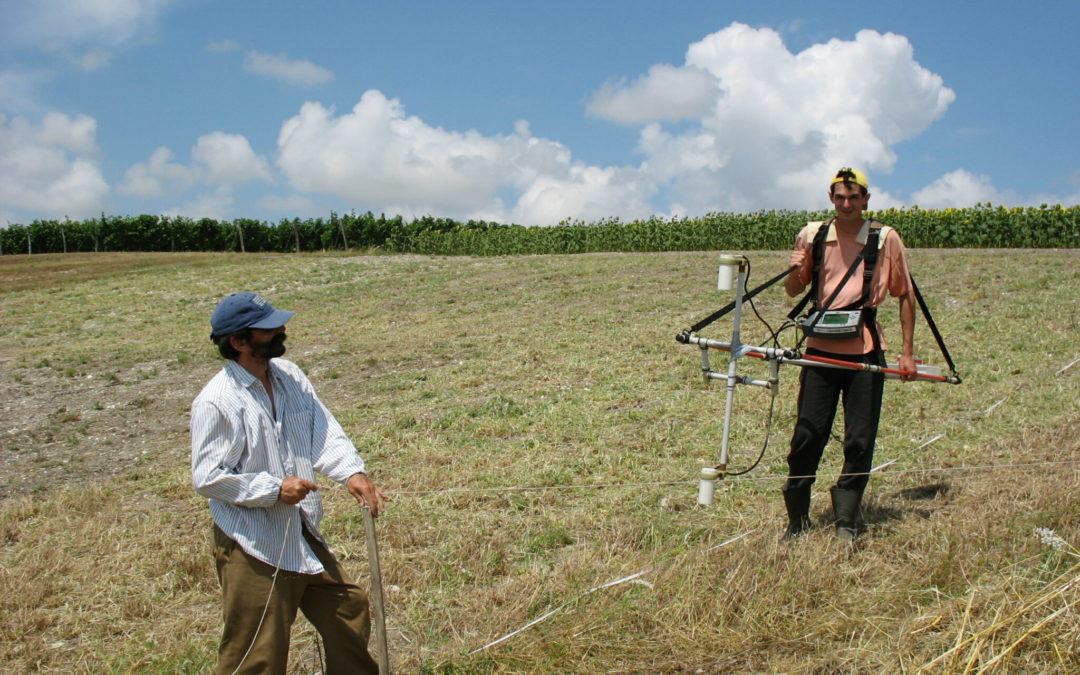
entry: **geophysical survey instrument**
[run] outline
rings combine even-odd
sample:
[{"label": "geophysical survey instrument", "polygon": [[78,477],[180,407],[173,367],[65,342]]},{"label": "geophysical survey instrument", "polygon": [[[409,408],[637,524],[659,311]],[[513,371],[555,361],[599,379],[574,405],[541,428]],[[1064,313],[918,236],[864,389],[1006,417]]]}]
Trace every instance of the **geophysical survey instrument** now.
[{"label": "geophysical survey instrument", "polygon": [[[779,369],[782,364],[804,367],[821,367],[871,371],[890,379],[904,378],[928,382],[960,384],[961,379],[918,287],[912,282],[918,303],[951,373],[945,375],[939,367],[918,363],[915,374],[902,370],[894,362],[881,365],[851,362],[803,353],[801,347],[806,336],[855,334],[864,319],[858,310],[849,309],[829,310],[830,299],[821,304],[824,310],[813,306],[805,317],[797,317],[816,291],[816,285],[789,314],[787,320],[775,332],[765,323],[771,334],[765,345],[744,344],[740,335],[744,304],[749,304],[760,319],[753,305],[754,297],[783,279],[797,267],[791,267],[752,290],[746,289],[750,271],[750,260],[742,254],[721,254],[716,287],[723,292],[735,291],[735,299],[709,316],[677,334],[676,339],[679,343],[699,346],[704,381],[725,380],[726,390],[722,438],[718,464],[701,468],[697,503],[704,505],[712,504],[716,482],[728,475],[742,475],[755,468],[765,452],[767,440],[757,459],[749,468],[737,472],[728,470],[733,403],[737,384],[767,388],[771,393],[768,427],[772,424],[773,409],[779,388]],[[696,334],[704,328],[727,314],[732,314],[732,331],[730,341],[707,339]],[[768,379],[758,379],[739,374],[739,362],[744,356],[758,359],[769,363]],[[780,346],[780,335],[786,328],[798,327],[802,336],[791,349]],[[714,370],[710,358],[711,349],[729,354],[726,372]],[[857,265],[852,265],[849,278]],[[875,320],[871,311],[869,321]]]}]

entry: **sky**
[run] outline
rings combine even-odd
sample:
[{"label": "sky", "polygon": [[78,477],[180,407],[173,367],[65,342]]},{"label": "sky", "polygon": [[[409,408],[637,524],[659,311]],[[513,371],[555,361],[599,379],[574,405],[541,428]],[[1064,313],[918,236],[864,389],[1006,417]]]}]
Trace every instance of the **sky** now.
[{"label": "sky", "polygon": [[696,217],[712,212],[829,208],[826,185],[840,167],[860,168],[871,178],[871,207],[1080,204],[1079,3],[973,1],[829,3],[670,0],[383,2],[337,0],[0,0],[0,227],[43,219],[149,214],[266,220],[326,217],[333,211],[548,225],[577,220]]}]

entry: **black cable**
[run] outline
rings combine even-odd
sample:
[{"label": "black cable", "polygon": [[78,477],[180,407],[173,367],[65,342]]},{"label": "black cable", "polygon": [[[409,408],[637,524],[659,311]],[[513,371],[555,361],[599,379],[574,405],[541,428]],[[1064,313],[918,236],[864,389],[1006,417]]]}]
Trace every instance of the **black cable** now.
[{"label": "black cable", "polygon": [[[766,435],[759,455],[749,467],[741,471],[735,472],[727,472],[727,475],[736,476],[745,475],[757,467],[765,455],[771,439],[776,397],[776,392],[774,388],[771,392],[770,407],[766,427]],[[753,294],[746,299],[754,314],[770,333],[774,347],[780,348],[779,335],[786,327],[796,325],[792,322],[786,322],[775,331],[759,312],[753,300]],[[751,267],[749,259],[747,259],[747,271],[746,278],[748,283],[751,273]],[[791,272],[789,267],[785,274]]]},{"label": "black cable", "polygon": [[745,469],[737,472],[731,471],[727,472],[727,475],[734,476],[744,475],[756,468],[764,456],[770,441],[776,396],[774,390],[770,402],[770,406],[766,429],[766,436],[761,450],[757,458],[752,465]]},{"label": "black cable", "polygon": [[[758,319],[773,336],[775,346],[779,347],[779,343],[775,341],[776,333],[771,326],[762,316],[759,312],[753,299],[753,296],[749,296],[747,300],[753,312]],[[746,280],[748,286],[751,273],[751,266],[748,258],[747,261],[747,269]]]},{"label": "black cable", "polygon": [[[716,312],[695,324],[685,331],[680,335],[685,335],[698,332],[715,321],[728,313],[736,307],[738,301],[732,301]],[[749,291],[743,297],[743,301],[748,301],[758,294],[785,277],[795,267],[792,266],[772,279]],[[746,289],[740,288],[736,292],[741,293]]]}]

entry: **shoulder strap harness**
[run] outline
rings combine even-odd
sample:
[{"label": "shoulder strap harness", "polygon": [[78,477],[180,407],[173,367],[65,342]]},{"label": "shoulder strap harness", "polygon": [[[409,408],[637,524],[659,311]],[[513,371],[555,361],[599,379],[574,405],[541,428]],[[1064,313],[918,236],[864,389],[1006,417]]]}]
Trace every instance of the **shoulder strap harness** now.
[{"label": "shoulder strap harness", "polygon": [[811,252],[812,258],[812,269],[810,290],[788,315],[788,319],[795,320],[812,300],[814,310],[829,309],[836,296],[854,273],[860,262],[863,262],[863,283],[861,298],[851,305],[839,309],[848,309],[865,308],[871,293],[871,282],[882,239],[881,234],[883,227],[875,221],[871,221],[867,239],[864,247],[830,297],[818,306],[818,294],[820,273],[823,263],[825,244],[829,229],[834,224],[831,220],[819,226],[814,236]]},{"label": "shoulder strap harness", "polygon": [[[822,308],[828,308],[839,290],[847,281],[857,267],[861,258],[864,262],[862,297],[858,302],[841,309],[863,308],[867,313],[868,326],[874,341],[875,351],[881,353],[880,342],[876,324],[876,308],[866,308],[871,290],[871,281],[879,250],[885,239],[881,234],[887,227],[872,220],[865,246],[831,297],[823,303]],[[789,320],[795,320],[810,301],[814,301],[816,309],[819,274],[823,261],[825,243],[829,227],[833,224],[831,220],[819,226],[815,234],[812,249],[812,277],[810,290],[788,315]],[[915,297],[941,352],[954,376],[959,377],[956,367],[924,299],[913,277],[910,277]]]}]

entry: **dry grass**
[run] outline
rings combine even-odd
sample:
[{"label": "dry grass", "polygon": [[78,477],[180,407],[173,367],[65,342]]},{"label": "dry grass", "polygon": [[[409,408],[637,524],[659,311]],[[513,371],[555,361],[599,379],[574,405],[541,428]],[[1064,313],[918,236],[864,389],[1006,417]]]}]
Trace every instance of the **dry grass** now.
[{"label": "dry grass", "polygon": [[[838,464],[835,446],[826,455],[812,514],[819,527],[793,547],[778,542],[783,516],[778,493],[794,406],[795,372],[784,370],[771,446],[761,467],[744,479],[728,478],[707,510],[694,505],[697,467],[716,458],[723,394],[700,385],[697,350],[674,343],[673,334],[727,301],[712,290],[715,253],[472,258],[200,255],[0,256],[0,311],[5,329],[0,336],[0,497],[0,662],[8,672],[202,672],[212,663],[219,627],[218,595],[209,552],[209,516],[187,481],[186,405],[219,366],[206,338],[207,316],[220,295],[244,287],[299,313],[290,325],[289,356],[306,368],[395,501],[379,526],[392,658],[402,673],[977,673],[1066,673],[1080,670],[1076,547],[1080,539],[1080,364],[1057,373],[1075,359],[1077,251],[914,251],[914,269],[967,381],[961,386],[889,383],[877,462],[897,461],[870,481],[865,532],[854,548],[838,545],[829,531],[826,487]],[[366,575],[362,517],[341,490],[327,489],[327,535],[349,570]],[[765,432],[763,392],[739,389],[734,468],[755,456]],[[316,672],[312,630],[302,620],[294,633],[293,673]],[[785,253],[751,253],[760,280],[787,261]],[[759,308],[767,318],[781,317],[786,303],[778,290],[761,295]],[[554,610],[550,617],[486,650],[474,651]],[[920,354],[936,362],[928,331],[919,327]],[[889,336],[896,334],[892,307],[883,312]],[[764,332],[751,324],[743,338],[759,340]]]}]

